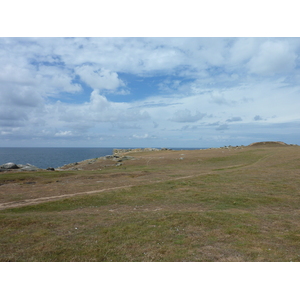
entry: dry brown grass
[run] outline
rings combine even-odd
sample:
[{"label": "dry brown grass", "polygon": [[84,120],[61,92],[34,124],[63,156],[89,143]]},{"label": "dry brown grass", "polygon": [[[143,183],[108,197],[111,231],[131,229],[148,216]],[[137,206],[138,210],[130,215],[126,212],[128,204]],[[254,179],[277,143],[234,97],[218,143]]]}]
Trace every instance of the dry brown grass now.
[{"label": "dry brown grass", "polygon": [[[124,161],[121,167],[103,167],[107,161],[97,160],[92,165],[85,162],[78,164],[82,171],[0,174],[2,178],[0,189],[3,204],[19,205],[19,208],[2,210],[0,214],[0,261],[300,261],[300,189],[299,185],[300,171],[300,148],[296,146],[276,147],[253,147],[202,150],[192,151],[169,151],[129,154],[137,159]],[[23,200],[58,195],[101,190],[102,192],[86,195],[80,195],[36,205],[26,206]],[[113,187],[130,186],[130,187],[113,190],[105,190]]]},{"label": "dry brown grass", "polygon": [[[62,171],[21,172],[12,171],[0,173],[0,204],[9,202],[16,203],[17,200],[21,206],[21,200],[58,196],[66,194],[72,194],[123,186],[140,184],[180,177],[193,176],[210,172],[219,166],[228,168],[244,166],[243,157],[243,153],[246,149],[238,149],[234,148],[230,150],[218,149],[187,151],[173,151],[130,153],[136,159],[124,161],[122,166],[118,167],[115,166],[116,162],[111,160],[90,160],[79,163],[76,167],[81,171],[68,170]],[[236,157],[233,166],[228,166],[228,162],[234,154]],[[255,161],[256,157],[255,153],[252,153],[252,160]],[[242,154],[239,158],[235,154]]]}]

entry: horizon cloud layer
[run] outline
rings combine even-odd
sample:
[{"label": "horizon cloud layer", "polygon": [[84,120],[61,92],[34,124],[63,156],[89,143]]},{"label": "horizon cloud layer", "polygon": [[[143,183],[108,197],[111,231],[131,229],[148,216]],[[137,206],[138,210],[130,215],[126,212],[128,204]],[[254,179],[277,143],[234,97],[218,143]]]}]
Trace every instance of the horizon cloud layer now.
[{"label": "horizon cloud layer", "polygon": [[281,141],[293,144],[300,144],[299,130],[300,86],[300,38],[0,38],[0,135],[2,147],[49,147],[53,146],[88,147],[215,147],[227,145],[239,145],[268,140]]}]

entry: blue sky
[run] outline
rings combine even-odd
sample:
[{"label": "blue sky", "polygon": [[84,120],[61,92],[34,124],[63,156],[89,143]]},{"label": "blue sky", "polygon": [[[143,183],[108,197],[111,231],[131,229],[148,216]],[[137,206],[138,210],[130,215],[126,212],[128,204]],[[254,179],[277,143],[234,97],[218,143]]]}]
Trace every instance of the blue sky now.
[{"label": "blue sky", "polygon": [[87,147],[217,147],[227,145],[247,145],[253,142],[269,140],[279,140],[288,143],[300,144],[299,128],[300,122],[300,58],[300,38],[228,38],[224,37],[182,38],[140,37],[100,38],[25,38],[1,37],[0,42],[0,130],[1,146],[35,146],[48,147],[52,146]]}]

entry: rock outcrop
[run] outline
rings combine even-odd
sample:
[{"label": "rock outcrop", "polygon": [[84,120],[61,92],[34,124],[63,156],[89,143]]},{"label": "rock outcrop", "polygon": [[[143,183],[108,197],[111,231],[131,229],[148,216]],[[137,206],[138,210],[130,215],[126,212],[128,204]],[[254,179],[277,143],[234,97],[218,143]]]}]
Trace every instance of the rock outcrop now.
[{"label": "rock outcrop", "polygon": [[16,170],[27,171],[36,171],[41,170],[41,169],[33,165],[29,164],[24,165],[20,164],[17,165],[17,164],[10,162],[2,165],[0,165],[0,171]]},{"label": "rock outcrop", "polygon": [[33,165],[27,164],[25,167],[21,168],[21,171],[36,171],[41,170],[39,168]]},{"label": "rock outcrop", "polygon": [[6,163],[2,165],[0,165],[1,170],[2,169],[7,169],[5,170],[10,169],[19,169],[18,165],[14,164],[16,163],[9,162],[7,163]]}]

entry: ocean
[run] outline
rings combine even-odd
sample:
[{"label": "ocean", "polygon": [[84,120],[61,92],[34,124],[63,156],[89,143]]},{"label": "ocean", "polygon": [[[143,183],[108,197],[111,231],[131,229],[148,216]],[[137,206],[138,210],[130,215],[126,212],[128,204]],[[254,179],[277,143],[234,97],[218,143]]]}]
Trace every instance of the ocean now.
[{"label": "ocean", "polygon": [[66,164],[72,163],[103,156],[107,155],[111,155],[113,152],[113,148],[72,148],[52,147],[46,148],[40,147],[30,148],[24,147],[20,148],[16,147],[12,148],[4,147],[6,148],[0,148],[0,165],[8,162],[12,162],[18,164],[26,164],[28,163],[40,168],[45,169],[49,167],[56,168],[60,167]]},{"label": "ocean", "polygon": [[[18,164],[25,164],[29,163],[39,168],[46,169],[50,167],[57,168],[70,163],[79,162],[84,160],[89,159],[100,157],[108,155],[112,155],[114,148],[84,148],[50,147],[49,148],[37,147],[32,148],[26,147],[0,147],[0,165],[10,162]],[[203,149],[205,148],[170,148],[176,150],[186,150]]]}]

